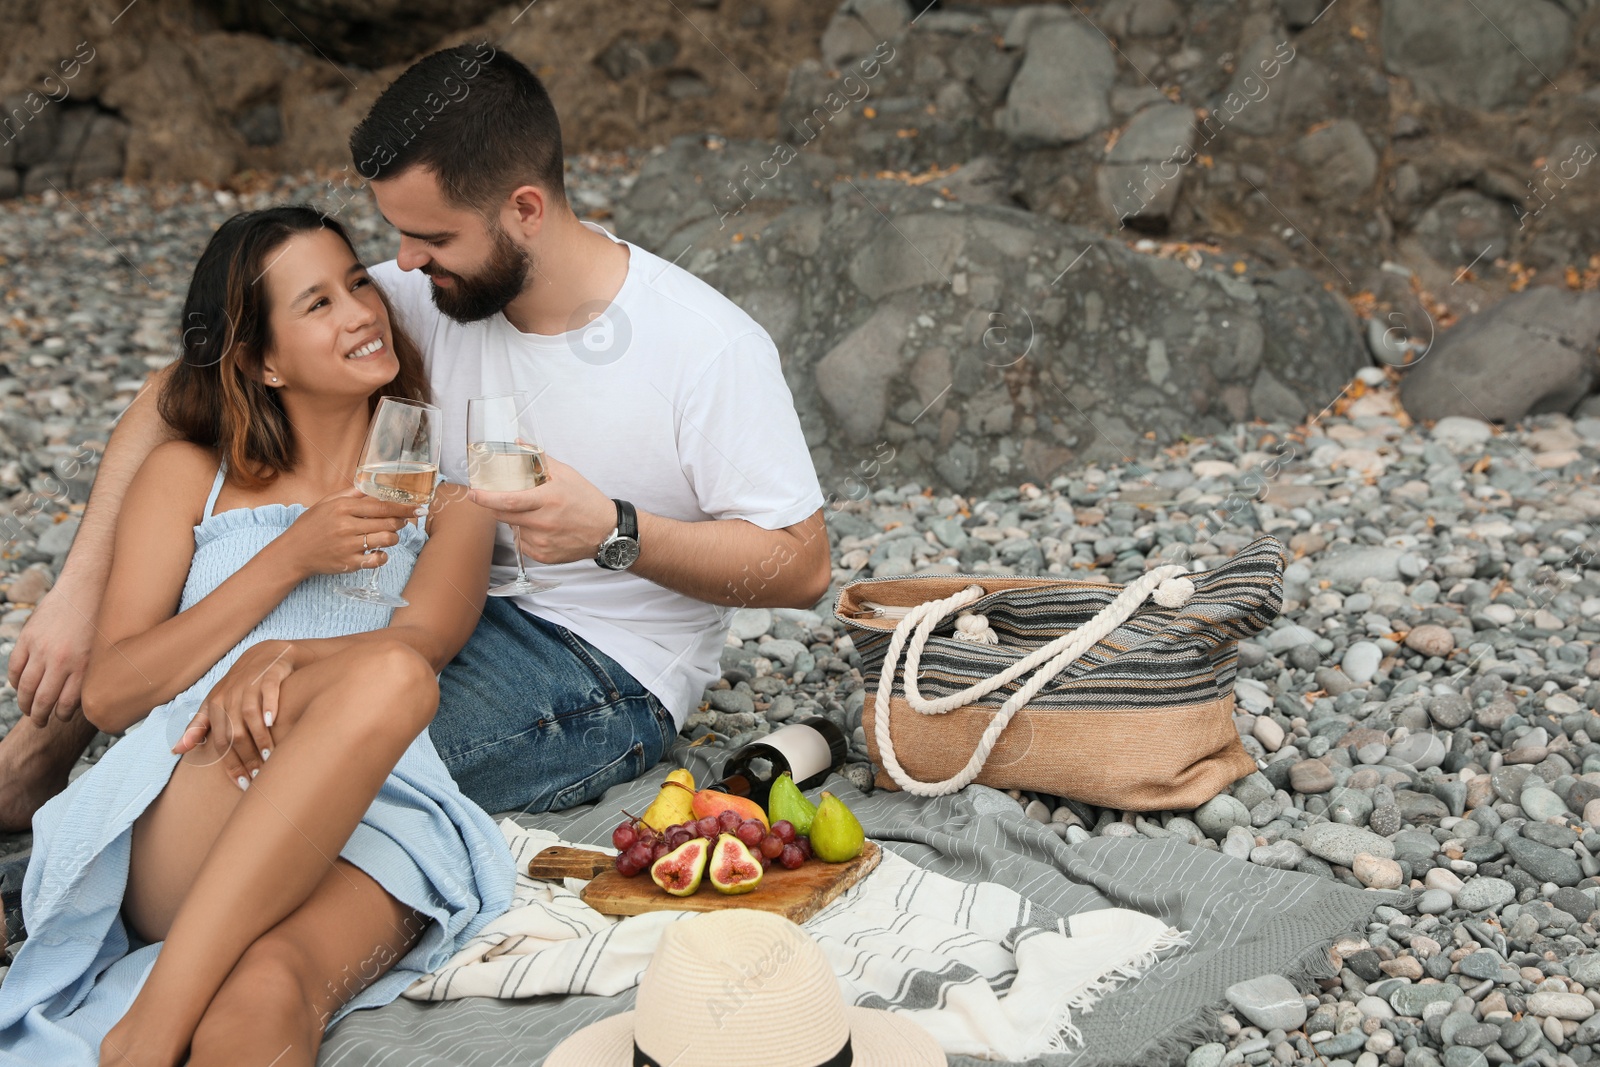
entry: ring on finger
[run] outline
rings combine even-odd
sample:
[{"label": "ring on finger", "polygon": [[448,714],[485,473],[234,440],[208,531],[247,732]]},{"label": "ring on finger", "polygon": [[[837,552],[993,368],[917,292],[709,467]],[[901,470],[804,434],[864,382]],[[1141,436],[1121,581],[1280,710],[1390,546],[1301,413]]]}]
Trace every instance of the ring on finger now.
[{"label": "ring on finger", "polygon": [[370,551],[368,544],[367,536],[365,534],[363,537],[363,555],[368,554]]}]

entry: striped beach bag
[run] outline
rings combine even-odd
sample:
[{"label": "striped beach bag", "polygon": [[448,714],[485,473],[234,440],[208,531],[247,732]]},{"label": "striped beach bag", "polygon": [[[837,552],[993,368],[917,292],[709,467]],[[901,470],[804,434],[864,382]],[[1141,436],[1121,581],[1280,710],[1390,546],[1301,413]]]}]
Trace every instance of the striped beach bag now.
[{"label": "striped beach bag", "polygon": [[989,575],[888,576],[851,582],[840,591],[834,615],[852,634],[868,689],[862,719],[878,787],[929,796],[951,793],[974,781],[997,788],[1036,791],[1118,810],[1192,810],[1256,769],[1232,722],[1238,641],[1260,632],[1280,611],[1284,551],[1277,539],[1262,537],[1213,570],[1190,574],[1183,565],[1158,566],[1127,586],[1068,579]]}]

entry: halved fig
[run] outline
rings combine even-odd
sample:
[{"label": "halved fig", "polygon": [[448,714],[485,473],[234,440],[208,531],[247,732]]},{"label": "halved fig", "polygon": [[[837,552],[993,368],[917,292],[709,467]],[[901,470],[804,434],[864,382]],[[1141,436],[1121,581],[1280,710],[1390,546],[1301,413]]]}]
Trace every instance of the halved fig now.
[{"label": "halved fig", "polygon": [[689,896],[697,891],[707,864],[709,845],[704,839],[696,838],[688,841],[654,861],[650,868],[651,879],[662,889],[673,896]]},{"label": "halved fig", "polygon": [[740,894],[752,891],[759,885],[763,876],[763,865],[752,854],[746,845],[734,834],[724,832],[718,838],[709,863],[710,879],[716,891],[728,894]]}]

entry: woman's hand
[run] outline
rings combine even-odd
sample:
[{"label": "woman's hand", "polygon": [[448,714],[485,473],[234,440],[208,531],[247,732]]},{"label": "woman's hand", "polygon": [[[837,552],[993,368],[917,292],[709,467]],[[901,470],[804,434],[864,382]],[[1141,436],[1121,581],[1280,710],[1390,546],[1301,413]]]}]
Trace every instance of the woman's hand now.
[{"label": "woman's hand", "polygon": [[213,686],[172,752],[182,755],[212,739],[225,773],[244,790],[270,754],[273,743],[271,728],[276,720],[280,685],[296,668],[291,641],[271,640],[257,643],[244,652],[225,675]]},{"label": "woman's hand", "polygon": [[301,514],[274,543],[275,551],[289,554],[292,564],[305,576],[343,573],[382,565],[387,562],[387,553],[380,550],[399,543],[398,532],[405,523],[421,514],[423,510],[413,505],[383,501],[367,495],[352,486],[324,498]]}]

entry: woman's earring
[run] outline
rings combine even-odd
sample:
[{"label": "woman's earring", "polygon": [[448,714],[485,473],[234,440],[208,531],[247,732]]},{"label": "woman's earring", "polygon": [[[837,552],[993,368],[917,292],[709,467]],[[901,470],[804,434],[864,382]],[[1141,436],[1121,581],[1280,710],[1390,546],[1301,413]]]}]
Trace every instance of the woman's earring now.
[{"label": "woman's earring", "polygon": [[274,384],[278,382],[278,378],[275,376],[270,376],[270,382],[274,383]]}]

